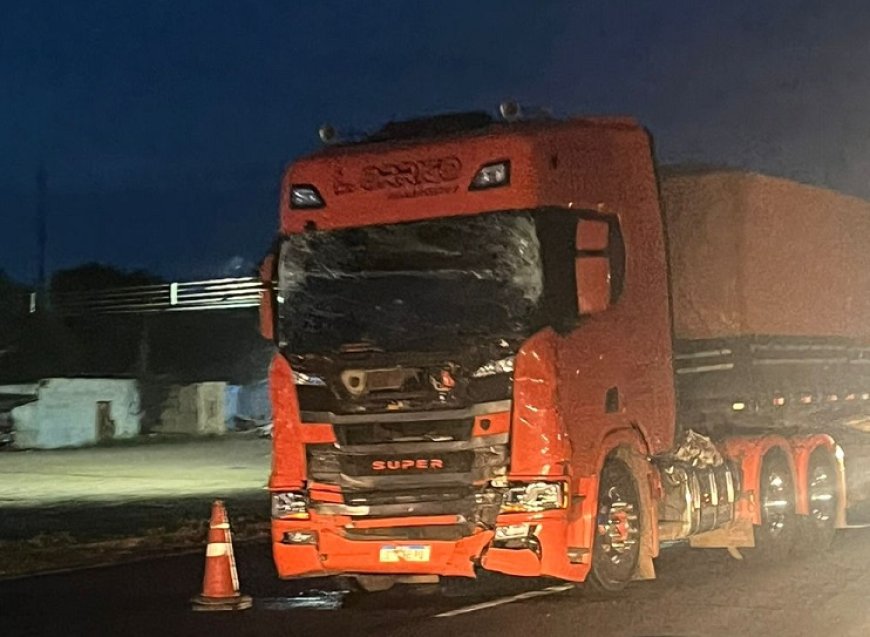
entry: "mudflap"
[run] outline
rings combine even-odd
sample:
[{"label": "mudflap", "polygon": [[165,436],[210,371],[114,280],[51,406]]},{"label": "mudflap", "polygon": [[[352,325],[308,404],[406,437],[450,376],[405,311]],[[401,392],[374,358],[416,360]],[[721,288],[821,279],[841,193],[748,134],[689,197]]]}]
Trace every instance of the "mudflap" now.
[{"label": "mudflap", "polygon": [[728,549],[751,548],[755,547],[754,527],[750,518],[738,517],[735,521],[724,527],[700,534],[688,538],[690,548],[723,548]]}]

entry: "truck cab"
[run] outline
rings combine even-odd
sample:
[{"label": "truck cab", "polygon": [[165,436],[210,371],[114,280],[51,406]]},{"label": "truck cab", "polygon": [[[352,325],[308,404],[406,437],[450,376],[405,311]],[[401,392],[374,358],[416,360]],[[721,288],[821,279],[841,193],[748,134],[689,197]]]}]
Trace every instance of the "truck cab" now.
[{"label": "truck cab", "polygon": [[[845,520],[843,450],[824,432],[783,435],[756,418],[745,431],[695,430],[725,401],[729,428],[738,403],[729,395],[710,401],[708,387],[736,387],[715,373],[739,368],[732,362],[706,365],[704,355],[730,356],[733,351],[704,332],[675,355],[673,308],[686,320],[696,308],[681,295],[675,305],[669,266],[697,263],[679,272],[677,294],[691,289],[694,272],[708,272],[705,249],[690,237],[704,216],[677,218],[692,259],[670,258],[651,141],[646,130],[630,118],[523,118],[510,107],[501,121],[481,112],[398,122],[362,139],[337,141],[289,166],[281,183],[280,236],[263,269],[262,331],[278,346],[270,372],[273,409],[272,544],[279,577],[339,574],[388,582],[442,576],[473,576],[479,568],[520,576],[550,576],[616,591],[632,579],[654,578],[653,561],[664,541],[690,541],[693,546],[785,555],[799,533],[822,545]],[[691,421],[678,423],[674,362],[706,392],[692,404]],[[746,305],[732,295],[734,312]],[[709,316],[725,316],[712,305]]]}]

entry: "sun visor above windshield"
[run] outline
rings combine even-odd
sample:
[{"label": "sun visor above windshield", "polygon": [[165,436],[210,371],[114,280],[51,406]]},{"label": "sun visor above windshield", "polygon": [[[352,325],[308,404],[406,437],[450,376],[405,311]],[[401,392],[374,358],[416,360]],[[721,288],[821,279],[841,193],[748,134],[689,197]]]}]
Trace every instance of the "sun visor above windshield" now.
[{"label": "sun visor above windshield", "polygon": [[322,229],[358,225],[364,219],[366,223],[386,223],[495,210],[532,207],[537,197],[536,171],[532,165],[531,140],[515,135],[475,137],[390,150],[375,144],[365,149],[344,149],[340,152],[329,151],[298,161],[288,172],[282,184],[281,207],[283,233],[298,232],[313,226]]}]

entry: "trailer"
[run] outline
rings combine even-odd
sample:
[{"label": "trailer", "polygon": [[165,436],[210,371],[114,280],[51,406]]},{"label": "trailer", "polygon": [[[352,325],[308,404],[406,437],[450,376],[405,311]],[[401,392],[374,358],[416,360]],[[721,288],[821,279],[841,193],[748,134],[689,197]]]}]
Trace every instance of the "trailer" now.
[{"label": "trailer", "polygon": [[280,578],[336,574],[354,576],[367,589],[446,576],[474,576],[480,568],[518,576],[550,576],[616,592],[632,580],[655,578],[654,559],[668,542],[724,549],[751,559],[786,559],[797,552],[823,550],[847,519],[846,454],[836,436],[870,415],[870,263],[863,245],[870,236],[870,205],[863,201],[787,181],[732,171],[662,171],[655,165],[649,133],[633,119],[524,117],[517,105],[504,104],[501,120],[484,113],[455,114],[394,123],[365,138],[344,139],[328,126],[321,131],[326,147],[289,165],[281,185],[280,234],[262,269],[261,331],[277,345],[270,375],[273,414],[272,547]]}]

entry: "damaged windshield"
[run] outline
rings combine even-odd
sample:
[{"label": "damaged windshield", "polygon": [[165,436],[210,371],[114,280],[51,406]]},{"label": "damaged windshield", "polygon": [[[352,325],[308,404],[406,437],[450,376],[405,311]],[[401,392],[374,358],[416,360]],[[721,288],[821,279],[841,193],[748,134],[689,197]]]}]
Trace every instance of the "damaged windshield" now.
[{"label": "damaged windshield", "polygon": [[285,238],[281,251],[279,271],[279,325],[281,346],[298,353],[337,349],[344,345],[364,343],[383,349],[440,349],[466,336],[513,337],[528,334],[537,321],[543,289],[541,249],[534,216],[526,212],[503,212],[481,215],[328,231],[309,232]]}]

